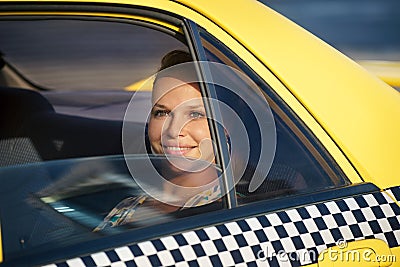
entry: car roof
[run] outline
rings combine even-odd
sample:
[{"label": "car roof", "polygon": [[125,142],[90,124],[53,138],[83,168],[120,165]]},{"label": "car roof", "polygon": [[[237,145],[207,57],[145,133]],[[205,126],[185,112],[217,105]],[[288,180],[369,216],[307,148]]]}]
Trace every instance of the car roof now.
[{"label": "car roof", "polygon": [[[391,187],[400,176],[400,165],[395,163],[399,159],[400,139],[397,135],[400,131],[400,94],[395,90],[348,58],[313,35],[258,1],[237,0],[233,2],[225,0],[216,1],[212,0],[177,0],[177,2],[203,15],[237,40],[270,70],[291,92],[326,131],[355,166],[365,180],[373,182],[382,187]],[[177,5],[173,2],[162,0],[146,1],[142,0],[132,1],[125,0],[113,1],[93,0],[89,1],[72,1],[70,2],[136,4],[148,6],[160,6]]]}]

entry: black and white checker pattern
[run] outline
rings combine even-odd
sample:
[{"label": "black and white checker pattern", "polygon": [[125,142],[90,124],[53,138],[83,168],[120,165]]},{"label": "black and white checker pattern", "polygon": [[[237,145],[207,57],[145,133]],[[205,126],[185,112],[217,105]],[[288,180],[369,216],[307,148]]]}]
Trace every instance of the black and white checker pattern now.
[{"label": "black and white checker pattern", "polygon": [[61,263],[48,265],[47,267],[66,266],[299,266],[303,264],[315,263],[319,253],[328,247],[336,245],[337,240],[344,240],[348,242],[361,239],[376,238],[383,240],[391,247],[400,246],[400,208],[386,192],[382,192],[311,205],[304,207],[258,216],[187,232],[93,254],[89,256],[67,260]]},{"label": "black and white checker pattern", "polygon": [[393,187],[386,190],[386,192],[398,202],[400,202],[400,186],[396,186],[398,187]]}]

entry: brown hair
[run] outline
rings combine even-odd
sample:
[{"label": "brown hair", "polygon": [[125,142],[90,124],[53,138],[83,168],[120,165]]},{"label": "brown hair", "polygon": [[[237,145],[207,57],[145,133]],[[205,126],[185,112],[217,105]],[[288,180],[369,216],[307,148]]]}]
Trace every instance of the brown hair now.
[{"label": "brown hair", "polygon": [[179,64],[193,61],[192,57],[191,56],[187,51],[181,50],[175,50],[171,51],[164,56],[161,61],[161,66],[159,69],[159,71],[163,70],[172,66],[177,65]]},{"label": "brown hair", "polygon": [[[153,83],[153,89],[155,88],[158,81],[162,78],[174,78],[184,83],[190,84],[197,83],[198,79],[192,57],[189,52],[182,50],[174,50],[169,52],[162,58],[161,63],[159,70],[156,74]],[[156,90],[152,90],[152,103],[155,104],[157,97],[155,97]],[[158,93],[162,93],[159,96],[163,95],[169,88],[162,88],[161,91],[157,90]],[[177,66],[181,64],[183,66]],[[179,86],[176,83],[175,86]],[[168,90],[173,89],[172,87]]]}]

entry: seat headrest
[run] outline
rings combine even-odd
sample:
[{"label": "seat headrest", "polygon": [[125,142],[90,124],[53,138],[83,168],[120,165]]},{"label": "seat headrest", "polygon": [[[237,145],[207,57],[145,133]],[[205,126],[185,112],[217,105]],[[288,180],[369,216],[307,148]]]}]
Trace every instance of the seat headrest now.
[{"label": "seat headrest", "polygon": [[0,87],[0,112],[2,115],[0,121],[0,128],[4,135],[5,134],[13,131],[21,125],[28,119],[33,115],[42,112],[54,112],[54,108],[46,98],[39,93],[35,91],[25,89],[4,87]]}]

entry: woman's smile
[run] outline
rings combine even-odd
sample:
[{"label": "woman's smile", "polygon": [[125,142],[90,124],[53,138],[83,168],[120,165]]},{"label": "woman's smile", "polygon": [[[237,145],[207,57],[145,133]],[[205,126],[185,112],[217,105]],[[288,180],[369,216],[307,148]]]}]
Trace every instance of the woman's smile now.
[{"label": "woman's smile", "polygon": [[[154,104],[149,122],[149,138],[153,152],[157,154],[177,155],[195,159],[202,159],[210,162],[214,162],[214,151],[212,146],[209,128],[204,106],[200,91],[197,84],[182,84],[174,88],[173,83],[173,78],[159,78],[155,84],[153,89],[158,98],[154,100]],[[173,88],[167,91],[166,88]]]},{"label": "woman's smile", "polygon": [[195,146],[163,146],[163,149],[165,154],[180,155],[184,155],[190,151],[191,150],[197,147]]}]

